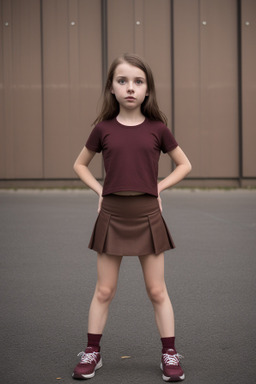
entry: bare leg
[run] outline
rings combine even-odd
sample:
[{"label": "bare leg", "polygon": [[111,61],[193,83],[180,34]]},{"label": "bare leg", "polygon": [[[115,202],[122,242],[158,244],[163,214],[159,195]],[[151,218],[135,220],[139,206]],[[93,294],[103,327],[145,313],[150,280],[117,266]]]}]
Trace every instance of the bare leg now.
[{"label": "bare leg", "polygon": [[91,304],[89,312],[88,327],[88,333],[98,334],[102,334],[107,320],[108,314],[109,306],[115,294],[117,286],[119,271],[122,259],[122,257],[104,254],[98,254],[97,259],[97,264],[98,278],[93,298]]},{"label": "bare leg", "polygon": [[161,337],[172,337],[175,335],[174,316],[172,305],[168,294],[165,282],[164,275],[164,254],[162,253],[158,255],[153,255],[141,256],[139,257],[143,272],[146,287],[148,295],[153,305],[155,314],[156,323]]}]

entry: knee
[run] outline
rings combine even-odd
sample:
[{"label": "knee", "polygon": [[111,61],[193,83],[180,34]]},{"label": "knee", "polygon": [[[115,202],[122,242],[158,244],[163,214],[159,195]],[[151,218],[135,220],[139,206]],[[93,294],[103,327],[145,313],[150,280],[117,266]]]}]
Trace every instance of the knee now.
[{"label": "knee", "polygon": [[111,287],[105,286],[98,286],[96,290],[96,296],[98,301],[102,303],[112,302],[111,301],[115,294],[115,289]]},{"label": "knee", "polygon": [[165,300],[167,292],[165,286],[152,286],[147,289],[148,295],[150,299],[153,304],[162,304]]}]

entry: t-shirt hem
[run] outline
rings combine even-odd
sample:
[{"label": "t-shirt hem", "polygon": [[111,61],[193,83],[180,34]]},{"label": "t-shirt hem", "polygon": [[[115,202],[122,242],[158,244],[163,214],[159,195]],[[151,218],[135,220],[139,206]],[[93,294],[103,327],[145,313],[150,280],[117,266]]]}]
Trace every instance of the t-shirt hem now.
[{"label": "t-shirt hem", "polygon": [[172,151],[173,150],[178,147],[178,144],[176,144],[172,146],[167,148],[164,152],[163,150],[163,153],[167,153]]}]

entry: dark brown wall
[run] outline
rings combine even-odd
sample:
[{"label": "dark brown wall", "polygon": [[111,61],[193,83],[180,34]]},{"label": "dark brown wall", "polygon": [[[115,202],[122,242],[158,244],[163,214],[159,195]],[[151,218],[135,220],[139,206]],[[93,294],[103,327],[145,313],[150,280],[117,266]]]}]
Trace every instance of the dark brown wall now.
[{"label": "dark brown wall", "polygon": [[1,59],[0,75],[1,79],[0,98],[0,124],[0,178],[43,178],[43,161],[42,132],[43,126],[42,117],[41,47],[40,12],[40,1],[13,1],[1,1],[0,40],[1,47],[0,51]]},{"label": "dark brown wall", "polygon": [[174,1],[174,44],[175,112],[175,131],[177,139],[188,153],[193,165],[192,177],[239,177],[238,148],[238,84],[237,47],[237,31],[236,0],[224,0],[185,1]]},{"label": "dark brown wall", "polygon": [[[90,125],[95,120],[96,108],[102,85],[101,28],[101,0],[81,0],[77,1],[49,0],[43,0],[42,5],[43,53],[43,62],[44,74],[43,78],[44,128],[44,178],[74,178],[72,167],[75,157],[81,149],[90,130]],[[102,177],[100,160],[94,164],[94,172],[97,177]]]},{"label": "dark brown wall", "polygon": [[255,147],[256,141],[256,64],[256,0],[242,0],[241,17],[241,42],[242,50],[241,54],[242,76],[242,138],[243,164],[243,177],[255,177],[256,173],[256,151]]},{"label": "dark brown wall", "polygon": [[[36,186],[40,180],[64,180],[68,186],[75,177],[72,166],[88,135],[99,108],[99,99],[107,67],[116,56],[124,52],[135,52],[145,57],[153,69],[156,81],[159,104],[168,117],[170,128],[194,165],[186,185],[256,185],[255,123],[256,119],[256,0],[250,0],[40,0],[0,0],[0,6],[0,64],[0,185],[8,185],[9,180],[16,180],[16,185],[22,185],[22,180],[32,180]],[[98,178],[103,178],[102,157],[97,155],[90,166]],[[162,177],[173,169],[167,156],[162,156],[158,175]]]}]

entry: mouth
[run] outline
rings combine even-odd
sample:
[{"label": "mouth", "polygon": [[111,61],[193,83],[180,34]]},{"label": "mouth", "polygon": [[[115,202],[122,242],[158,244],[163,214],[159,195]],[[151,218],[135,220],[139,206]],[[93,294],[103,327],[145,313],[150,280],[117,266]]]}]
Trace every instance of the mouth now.
[{"label": "mouth", "polygon": [[135,99],[134,97],[130,96],[129,96],[125,98],[125,100],[132,101],[136,100]]}]

